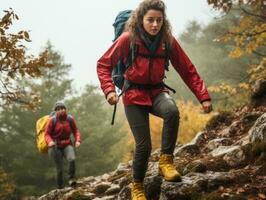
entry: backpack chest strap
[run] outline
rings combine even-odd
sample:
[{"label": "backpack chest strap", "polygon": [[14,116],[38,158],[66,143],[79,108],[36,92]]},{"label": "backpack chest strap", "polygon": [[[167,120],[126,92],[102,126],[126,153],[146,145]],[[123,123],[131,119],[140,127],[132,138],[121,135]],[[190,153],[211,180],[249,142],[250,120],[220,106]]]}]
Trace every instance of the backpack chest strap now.
[{"label": "backpack chest strap", "polygon": [[[52,133],[54,133],[57,120],[56,116],[53,116],[52,119]],[[73,129],[72,127],[72,123],[73,119],[72,116],[68,114],[67,117],[66,122],[68,122],[70,126],[72,132]]]},{"label": "backpack chest strap", "polygon": [[139,84],[128,81],[126,81],[127,83],[127,88],[124,89],[124,93],[127,90],[134,89],[149,90],[155,89],[164,88],[164,87],[168,89],[174,93],[176,93],[176,91],[172,88],[163,82],[162,82],[155,84]]},{"label": "backpack chest strap", "polygon": [[137,56],[140,56],[146,58],[156,58],[165,59],[165,55],[155,54],[146,54],[138,53]]}]

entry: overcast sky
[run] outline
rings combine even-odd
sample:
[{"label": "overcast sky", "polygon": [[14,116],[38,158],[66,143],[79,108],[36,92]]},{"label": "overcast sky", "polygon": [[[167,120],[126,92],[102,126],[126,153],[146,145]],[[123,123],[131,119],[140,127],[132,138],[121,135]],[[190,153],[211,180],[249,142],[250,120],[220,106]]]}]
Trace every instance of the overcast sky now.
[{"label": "overcast sky", "polygon": [[[11,6],[20,19],[14,23],[13,28],[15,31],[22,30],[30,31],[30,34],[32,42],[26,44],[31,54],[37,55],[49,39],[55,49],[63,55],[65,63],[73,65],[69,75],[74,79],[74,84],[77,89],[81,88],[87,83],[99,85],[96,70],[96,63],[98,59],[107,49],[111,45],[114,33],[112,24],[118,12],[127,9],[134,9],[141,0],[99,0],[95,1],[83,0],[0,0],[1,10],[9,9]],[[173,31],[176,36],[184,30],[187,23],[192,20],[196,20],[202,24],[206,24],[214,17],[214,13],[207,4],[207,0],[165,0],[167,8],[167,15],[173,28]],[[0,15],[2,17],[4,13],[2,12]]]}]

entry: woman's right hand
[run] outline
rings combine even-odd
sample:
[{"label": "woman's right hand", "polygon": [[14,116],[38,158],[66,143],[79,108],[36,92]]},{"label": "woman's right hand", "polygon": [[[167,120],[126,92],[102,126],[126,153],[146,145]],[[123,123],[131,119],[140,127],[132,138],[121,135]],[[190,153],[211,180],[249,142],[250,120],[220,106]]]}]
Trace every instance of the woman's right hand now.
[{"label": "woman's right hand", "polygon": [[52,141],[48,143],[48,146],[49,148],[55,146],[55,145],[54,141]]},{"label": "woman's right hand", "polygon": [[107,100],[110,105],[114,105],[114,104],[118,103],[119,99],[118,94],[117,96],[116,92],[110,92],[107,96],[106,100],[107,98]]}]

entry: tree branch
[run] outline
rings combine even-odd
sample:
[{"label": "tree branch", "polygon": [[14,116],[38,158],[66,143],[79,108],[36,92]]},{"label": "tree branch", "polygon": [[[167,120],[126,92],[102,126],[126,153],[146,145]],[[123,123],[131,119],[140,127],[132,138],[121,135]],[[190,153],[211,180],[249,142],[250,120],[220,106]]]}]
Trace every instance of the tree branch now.
[{"label": "tree branch", "polygon": [[[266,29],[259,32],[257,32],[250,34],[252,33],[245,34],[248,36],[252,37],[258,35],[259,35],[266,32]],[[244,34],[240,32],[237,33],[228,31],[228,34],[234,35],[238,35],[242,36]]]},{"label": "tree branch", "polygon": [[240,9],[246,14],[249,15],[263,19],[265,22],[266,20],[266,16],[262,15],[259,15],[246,10],[247,9],[245,9],[240,5],[239,4]]},{"label": "tree branch", "polygon": [[[3,81],[1,78],[0,81],[2,85],[9,95],[10,94],[13,92],[10,92],[7,86]],[[4,94],[2,91],[1,94]]]},{"label": "tree branch", "polygon": [[266,57],[266,54],[260,53],[262,52],[254,51],[253,50],[254,54],[264,57]]}]

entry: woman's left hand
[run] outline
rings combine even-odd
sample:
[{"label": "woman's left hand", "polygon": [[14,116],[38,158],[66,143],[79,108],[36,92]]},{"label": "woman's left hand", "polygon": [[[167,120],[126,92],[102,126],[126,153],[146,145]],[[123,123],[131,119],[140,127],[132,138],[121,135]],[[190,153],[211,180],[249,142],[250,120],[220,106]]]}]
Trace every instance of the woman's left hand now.
[{"label": "woman's left hand", "polygon": [[77,141],[75,144],[75,146],[77,149],[80,145],[80,142]]},{"label": "woman's left hand", "polygon": [[202,107],[204,112],[206,113],[210,113],[212,110],[212,105],[211,101],[205,101],[203,102],[202,103]]}]

